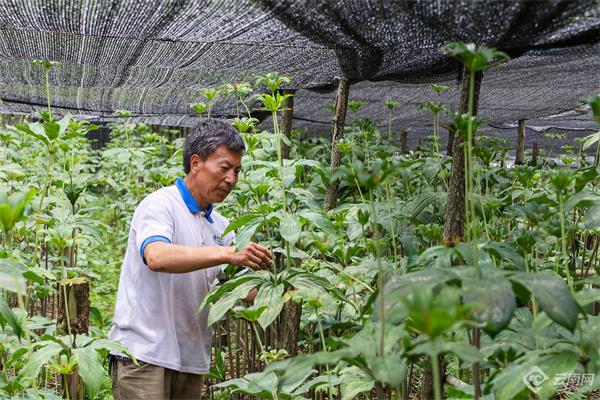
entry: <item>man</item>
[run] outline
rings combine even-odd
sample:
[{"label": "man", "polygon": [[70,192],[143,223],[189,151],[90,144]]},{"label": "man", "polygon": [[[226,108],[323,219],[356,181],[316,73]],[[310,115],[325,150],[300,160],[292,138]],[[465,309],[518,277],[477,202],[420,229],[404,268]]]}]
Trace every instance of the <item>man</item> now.
[{"label": "man", "polygon": [[113,323],[109,338],[124,344],[140,363],[139,367],[121,354],[111,355],[111,375],[113,382],[113,395],[116,400],[141,399],[198,399],[201,392],[201,375],[208,372],[210,363],[211,331],[207,324],[207,311],[196,314],[198,306],[209,291],[223,264],[231,264],[257,269],[272,268],[272,252],[253,242],[238,252],[231,244],[234,238],[234,233],[221,237],[229,222],[213,209],[213,204],[224,200],[236,184],[245,146],[238,132],[232,126],[222,121],[208,119],[191,132],[183,145],[185,179],[178,178],[175,185],[163,188],[147,196],[138,206],[132,219],[127,248],[121,272]]}]

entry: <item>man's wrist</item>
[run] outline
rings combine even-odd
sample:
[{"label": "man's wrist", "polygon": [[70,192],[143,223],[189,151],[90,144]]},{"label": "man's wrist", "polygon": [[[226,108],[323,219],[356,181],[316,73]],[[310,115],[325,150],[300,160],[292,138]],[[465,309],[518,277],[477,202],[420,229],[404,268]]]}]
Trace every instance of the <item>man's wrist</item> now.
[{"label": "man's wrist", "polygon": [[233,246],[224,246],[223,248],[222,246],[223,252],[221,257],[222,261],[222,264],[232,264],[232,260],[233,256],[235,253],[235,247]]}]

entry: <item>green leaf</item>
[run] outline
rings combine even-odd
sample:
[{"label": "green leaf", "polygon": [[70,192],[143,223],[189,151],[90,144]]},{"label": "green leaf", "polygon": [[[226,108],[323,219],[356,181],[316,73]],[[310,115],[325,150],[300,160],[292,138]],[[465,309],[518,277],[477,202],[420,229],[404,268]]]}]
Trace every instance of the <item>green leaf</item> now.
[{"label": "green leaf", "polygon": [[341,372],[342,384],[340,385],[342,400],[352,400],[358,397],[360,393],[370,392],[373,388],[375,383],[373,379],[361,369],[355,366],[351,366],[343,369]]},{"label": "green leaf", "polygon": [[38,376],[40,371],[42,367],[50,361],[53,357],[57,355],[63,350],[63,346],[55,342],[47,341],[42,343],[45,345],[39,348],[38,348],[31,353],[26,363],[21,372],[25,375],[34,378]]},{"label": "green leaf", "polygon": [[328,291],[331,285],[329,281],[324,278],[311,273],[299,272],[292,275],[286,280],[288,284],[292,286],[298,290],[315,290]]},{"label": "green leaf", "polygon": [[392,353],[390,354],[386,354],[382,357],[371,358],[369,364],[373,377],[378,381],[390,385],[391,387],[398,388],[403,382],[407,373],[407,367],[403,359],[398,354]]},{"label": "green leaf", "polygon": [[584,226],[589,229],[596,229],[600,228],[600,204],[597,204],[591,207],[590,207],[584,217]]},{"label": "green leaf", "polygon": [[600,302],[600,288],[584,288],[574,294],[575,299],[580,306],[585,306],[592,303],[596,302]]},{"label": "green leaf", "polygon": [[45,134],[44,127],[38,122],[27,124],[15,124],[15,128],[37,139],[43,143],[47,146],[49,145],[49,141]]},{"label": "green leaf", "polygon": [[230,390],[233,395],[239,393],[253,395],[266,399],[274,399],[273,394],[277,392],[278,384],[277,376],[272,372],[260,372],[247,374],[243,378],[233,379],[214,385],[214,387],[221,388],[226,388]]},{"label": "green leaf", "polygon": [[[392,323],[397,313],[396,308],[402,309],[401,305],[404,298],[410,294],[411,288],[416,285],[421,285],[429,290],[443,283],[459,278],[454,271],[448,269],[436,268],[427,268],[418,271],[395,277],[388,281],[384,286],[385,309],[386,321]],[[373,319],[377,321],[380,317],[380,309],[379,302],[381,297],[378,294],[374,310]],[[397,317],[404,318],[403,310]]]},{"label": "green leaf", "polygon": [[124,354],[130,358],[135,362],[137,361],[134,355],[130,353],[127,347],[118,342],[112,340],[106,339],[97,339],[92,341],[86,346],[100,353],[103,356],[107,356],[109,352],[114,352]]},{"label": "green leaf", "polygon": [[284,303],[283,299],[284,285],[280,284],[274,285],[273,282],[268,281],[261,285],[254,301],[255,306],[263,306],[267,307],[266,311],[259,317],[258,322],[261,326],[264,329],[274,321],[280,313],[283,307]]},{"label": "green leaf", "polygon": [[548,271],[542,271],[535,273],[517,273],[509,277],[510,280],[522,286],[534,296],[543,310],[553,321],[566,328],[572,331],[575,327],[579,310],[576,302],[569,290],[565,282],[560,276]]},{"label": "green leaf", "polygon": [[489,242],[484,246],[483,250],[497,258],[502,259],[509,261],[514,265],[517,270],[521,271],[525,271],[525,263],[524,259],[512,245],[508,243],[500,242]]},{"label": "green leaf", "polygon": [[263,224],[263,220],[258,218],[250,221],[246,224],[242,226],[236,234],[236,249],[241,249],[250,243],[253,237],[256,232]]},{"label": "green leaf", "polygon": [[586,137],[585,140],[582,150],[586,150],[594,144],[598,142],[600,139],[600,131],[598,132],[596,132]]},{"label": "green leaf", "polygon": [[23,331],[21,324],[18,318],[11,309],[8,305],[4,296],[0,296],[0,324],[3,328],[7,324],[11,327],[16,336],[20,339],[22,337]]},{"label": "green leaf", "polygon": [[61,128],[59,124],[55,122],[43,122],[43,127],[45,134],[51,141],[57,139],[59,135],[60,129]]},{"label": "green leaf", "polygon": [[565,202],[564,207],[565,212],[569,211],[576,207],[588,207],[592,205],[600,204],[600,194],[593,192],[586,191],[582,191],[577,193],[572,196]]},{"label": "green leaf", "polygon": [[402,212],[411,216],[411,218],[415,218],[419,216],[427,207],[439,201],[443,201],[447,197],[447,193],[443,192],[424,192],[410,199],[402,208]]},{"label": "green leaf", "polygon": [[280,233],[284,240],[285,240],[293,247],[300,237],[302,229],[300,221],[297,215],[294,215],[289,213],[285,213],[282,217],[280,223]]},{"label": "green leaf", "polygon": [[522,364],[516,364],[512,363],[498,372],[493,378],[491,384],[497,400],[511,400],[518,397],[516,396],[524,391],[530,392],[525,386],[525,381],[540,383],[538,396],[541,398],[549,398],[557,388],[554,383],[557,374],[571,373],[577,365],[578,355],[567,350],[542,356],[531,356],[525,360]]},{"label": "green leaf", "polygon": [[86,393],[89,398],[93,398],[99,391],[101,389],[105,374],[101,359],[96,351],[89,347],[77,348],[71,350],[78,358],[78,372],[85,384]]},{"label": "green leaf", "polygon": [[442,347],[444,352],[451,352],[467,363],[472,363],[484,360],[483,354],[475,347],[467,343],[455,342],[448,342],[444,343]]},{"label": "green leaf", "polygon": [[239,307],[234,310],[244,319],[250,322],[256,322],[267,308],[269,306],[261,306],[255,305],[248,308]]},{"label": "green leaf", "polygon": [[495,276],[493,280],[487,279],[464,278],[462,281],[463,294],[464,302],[472,306],[472,310],[474,319],[479,322],[486,323],[484,330],[493,336],[498,333],[508,325],[516,308],[515,296],[509,281],[501,276]]},{"label": "green leaf", "polygon": [[215,303],[210,308],[208,319],[208,325],[211,325],[222,318],[235,304],[238,300],[247,296],[250,290],[256,287],[258,282],[254,278],[254,280],[247,281],[237,286],[231,291],[226,293]]},{"label": "green leaf", "polygon": [[258,274],[254,273],[252,274],[245,274],[229,280],[223,284],[219,285],[206,296],[198,308],[198,312],[200,312],[209,304],[213,303],[226,294],[230,292],[238,286],[242,284],[250,281],[254,281],[257,287],[263,281]]},{"label": "green leaf", "polygon": [[238,217],[233,221],[229,223],[229,224],[223,233],[225,235],[230,232],[238,229],[244,226],[257,219],[262,219],[263,215],[259,213],[247,213]]},{"label": "green leaf", "polygon": [[12,260],[0,258],[0,289],[6,290],[11,292],[25,294],[26,282],[22,274],[25,270],[23,265]]},{"label": "green leaf", "polygon": [[296,178],[296,168],[291,166],[284,166],[283,169],[283,181],[284,185],[286,188],[290,188],[293,184]]},{"label": "green leaf", "polygon": [[326,215],[322,212],[318,210],[311,210],[307,209],[303,210],[299,213],[300,217],[304,218],[320,229],[328,235],[337,235],[338,234],[335,228],[331,222]]}]

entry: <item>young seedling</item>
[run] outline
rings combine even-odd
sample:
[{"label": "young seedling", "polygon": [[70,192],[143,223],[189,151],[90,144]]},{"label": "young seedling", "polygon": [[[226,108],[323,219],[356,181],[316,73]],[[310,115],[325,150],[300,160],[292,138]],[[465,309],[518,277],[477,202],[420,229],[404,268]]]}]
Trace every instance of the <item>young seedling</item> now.
[{"label": "young seedling", "polygon": [[348,106],[353,113],[357,113],[361,107],[365,104],[365,102],[361,100],[351,100],[349,101],[348,102]]},{"label": "young seedling", "polygon": [[236,117],[240,119],[240,104],[243,105],[247,113],[247,117],[251,119],[251,114],[249,109],[244,100],[252,93],[253,89],[251,85],[245,81],[241,83],[230,83],[222,85],[221,89],[226,96],[234,95],[236,99]]},{"label": "young seedling", "polygon": [[201,121],[203,118],[204,113],[207,109],[207,104],[205,103],[190,103],[189,105],[198,115]]},{"label": "young seedling", "polygon": [[388,114],[388,142],[392,144],[392,131],[391,133],[392,127],[393,111],[396,107],[400,106],[400,103],[396,101],[392,101],[388,100],[383,103],[387,110]]},{"label": "young seedling", "polygon": [[50,92],[49,77],[49,73],[52,68],[63,66],[60,62],[47,60],[34,60],[32,65],[41,65],[44,69],[45,85],[45,89],[47,100],[47,113],[42,113],[42,116],[45,121],[53,121],[54,119],[52,115],[51,108]]},{"label": "young seedling", "polygon": [[205,88],[200,90],[200,93],[204,96],[206,100],[207,112],[207,118],[211,118],[211,113],[213,105],[216,103],[221,94],[221,90],[219,89]]},{"label": "young seedling", "polygon": [[467,209],[466,218],[470,233],[470,239],[475,241],[476,235],[473,220],[475,216],[475,205],[472,197],[473,191],[473,162],[472,153],[474,132],[477,126],[476,120],[473,116],[474,93],[475,87],[475,77],[476,73],[489,67],[495,62],[501,60],[508,60],[509,56],[505,53],[483,45],[479,46],[473,43],[451,42],[442,47],[442,50],[459,59],[469,74],[468,107],[467,114],[459,117],[455,116],[455,122],[457,122],[457,128],[466,135],[464,148],[465,156],[465,182]]},{"label": "young seedling", "polygon": [[[598,166],[600,162],[600,131],[590,135],[585,138],[585,143],[583,146],[583,151],[592,146],[595,142],[597,146],[594,162],[594,166]],[[590,106],[592,112],[597,123],[600,125],[600,94],[595,94],[597,95],[590,96],[585,99],[586,103]]]}]

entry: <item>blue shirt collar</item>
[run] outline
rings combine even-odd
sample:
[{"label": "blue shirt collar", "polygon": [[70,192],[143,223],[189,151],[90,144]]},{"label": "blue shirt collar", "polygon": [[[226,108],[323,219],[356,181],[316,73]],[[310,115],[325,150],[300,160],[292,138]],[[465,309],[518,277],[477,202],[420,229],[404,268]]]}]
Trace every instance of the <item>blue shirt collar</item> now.
[{"label": "blue shirt collar", "polygon": [[215,223],[211,216],[213,209],[213,205],[209,204],[206,210],[202,210],[200,206],[195,199],[185,184],[182,178],[178,177],[175,183],[189,211],[194,214],[199,212],[204,211],[204,215],[210,223]]}]

